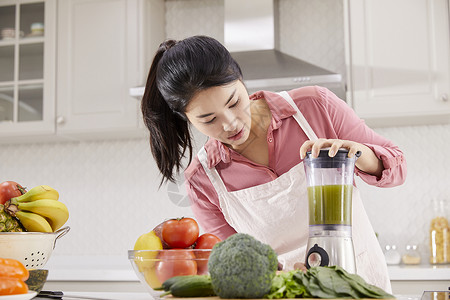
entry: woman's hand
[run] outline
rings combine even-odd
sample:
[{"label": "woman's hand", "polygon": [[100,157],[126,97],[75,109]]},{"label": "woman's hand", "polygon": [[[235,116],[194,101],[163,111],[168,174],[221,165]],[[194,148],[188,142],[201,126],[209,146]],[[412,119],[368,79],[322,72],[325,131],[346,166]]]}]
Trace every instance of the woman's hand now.
[{"label": "woman's hand", "polygon": [[319,139],[314,141],[308,140],[301,146],[300,151],[300,155],[301,159],[304,159],[306,155],[306,152],[311,151],[313,159],[319,155],[319,151],[323,148],[330,147],[329,152],[329,157],[334,157],[338,150],[342,148],[348,149],[349,152],[348,155],[349,158],[353,157],[357,151],[362,151],[361,146],[365,146],[364,145],[351,141],[335,139]]},{"label": "woman's hand", "polygon": [[318,156],[320,149],[330,147],[328,154],[330,157],[334,157],[337,152],[340,148],[344,148],[348,150],[348,157],[352,157],[359,151],[361,152],[361,156],[357,160],[355,165],[360,170],[378,177],[381,177],[382,172],[384,169],[383,163],[375,154],[370,148],[362,144],[355,142],[346,140],[332,139],[319,139],[314,141],[308,140],[301,146],[300,151],[300,155],[301,159],[304,159],[306,155],[306,152],[311,151],[312,157],[315,158]]},{"label": "woman's hand", "polygon": [[308,271],[307,270],[307,269],[304,263],[298,262],[294,264],[294,269],[296,270],[300,270],[304,272]]}]

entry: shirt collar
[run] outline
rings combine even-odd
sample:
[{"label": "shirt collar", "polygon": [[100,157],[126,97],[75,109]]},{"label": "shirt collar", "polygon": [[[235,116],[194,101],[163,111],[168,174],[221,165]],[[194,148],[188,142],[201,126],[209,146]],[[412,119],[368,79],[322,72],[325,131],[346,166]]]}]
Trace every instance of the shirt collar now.
[{"label": "shirt collar", "polygon": [[[249,96],[250,100],[265,99],[268,104],[270,110],[272,115],[272,121],[269,127],[270,132],[279,128],[282,123],[282,119],[288,118],[296,113],[296,110],[281,96],[277,93],[270,92],[264,91],[259,91]],[[231,162],[231,157],[233,154],[235,152],[220,142],[214,139],[209,139],[205,145],[205,149],[208,155],[208,167],[210,168],[214,167],[221,161],[225,163]]]},{"label": "shirt collar", "polygon": [[259,91],[249,96],[250,100],[265,99],[268,104],[270,110],[272,114],[272,130],[278,129],[281,125],[281,120],[290,117],[296,113],[296,111],[282,96],[277,93],[266,91]]},{"label": "shirt collar", "polygon": [[204,147],[207,153],[208,163],[208,168],[210,168],[215,167],[218,163],[222,161],[225,163],[229,163],[231,160],[230,149],[219,141],[215,139],[214,139],[209,138]]}]

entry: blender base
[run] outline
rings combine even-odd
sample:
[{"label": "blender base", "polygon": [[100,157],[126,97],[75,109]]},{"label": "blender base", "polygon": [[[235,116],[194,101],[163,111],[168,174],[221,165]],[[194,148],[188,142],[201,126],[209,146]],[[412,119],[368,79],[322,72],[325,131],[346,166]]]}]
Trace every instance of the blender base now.
[{"label": "blender base", "polygon": [[305,260],[305,264],[307,268],[318,266],[340,266],[350,273],[356,273],[356,266],[354,250],[352,239],[351,237],[334,236],[313,236],[308,239],[306,259]]}]

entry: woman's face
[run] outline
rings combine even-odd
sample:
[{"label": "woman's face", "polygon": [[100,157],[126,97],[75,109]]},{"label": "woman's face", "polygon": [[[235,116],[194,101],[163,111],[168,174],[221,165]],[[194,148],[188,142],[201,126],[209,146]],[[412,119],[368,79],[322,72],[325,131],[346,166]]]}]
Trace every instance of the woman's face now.
[{"label": "woman's face", "polygon": [[227,85],[209,88],[198,93],[193,97],[187,106],[185,112],[187,117],[194,127],[202,133],[210,137],[218,140],[226,144],[235,149],[245,142],[249,136],[251,125],[250,102],[246,88],[239,79]]}]

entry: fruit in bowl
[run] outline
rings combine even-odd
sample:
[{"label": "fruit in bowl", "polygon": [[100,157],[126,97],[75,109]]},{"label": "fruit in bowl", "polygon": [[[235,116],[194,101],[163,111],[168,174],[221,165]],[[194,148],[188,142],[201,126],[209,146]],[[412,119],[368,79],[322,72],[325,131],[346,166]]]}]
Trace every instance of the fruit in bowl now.
[{"label": "fruit in bowl", "polygon": [[69,212],[67,206],[63,203],[59,201],[59,192],[47,185],[40,185],[33,188],[28,191],[19,184],[12,181],[8,181],[0,184],[0,232],[21,232],[25,231],[32,232],[54,232],[61,228],[67,221],[69,217]]},{"label": "fruit in bowl", "polygon": [[6,258],[15,259],[21,262],[28,270],[41,269],[45,265],[51,254],[56,244],[56,240],[65,235],[71,229],[68,227],[62,227],[67,221],[69,217],[69,212],[67,206],[63,203],[59,201],[59,192],[47,185],[39,185],[28,190],[18,183],[13,181],[5,181],[0,184],[0,258]]},{"label": "fruit in bowl", "polygon": [[[158,290],[166,280],[176,276],[189,275],[203,275],[208,274],[207,263],[212,249],[163,249],[159,250],[128,250],[128,257],[136,274],[140,281],[153,296],[160,296],[164,291]],[[206,267],[199,268],[199,265]]]},{"label": "fruit in bowl", "polygon": [[141,282],[153,296],[158,296],[163,293],[157,289],[161,287],[163,282],[175,276],[190,275],[204,275],[208,274],[208,261],[211,250],[216,243],[221,241],[221,239],[210,233],[199,235],[199,228],[197,222],[191,218],[173,218],[165,221],[156,226],[153,230],[138,237],[134,246],[134,250],[128,250],[128,256],[133,268]]}]

